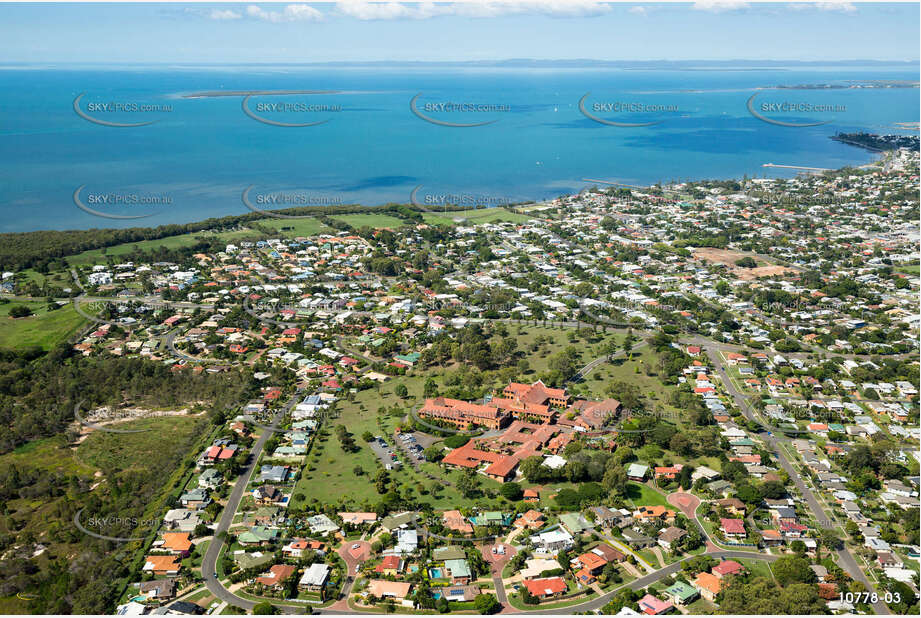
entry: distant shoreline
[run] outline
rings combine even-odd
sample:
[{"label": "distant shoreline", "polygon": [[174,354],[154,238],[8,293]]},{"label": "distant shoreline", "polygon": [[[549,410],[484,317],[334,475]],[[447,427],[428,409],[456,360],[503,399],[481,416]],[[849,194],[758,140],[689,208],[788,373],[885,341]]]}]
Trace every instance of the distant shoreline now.
[{"label": "distant shoreline", "polygon": [[608,60],[586,59],[506,59],[502,60],[461,61],[369,60],[311,62],[225,63],[141,62],[133,63],[27,62],[11,62],[0,64],[0,70],[74,70],[91,68],[123,70],[127,68],[199,69],[225,69],[234,67],[251,68],[269,68],[273,67],[294,68],[464,68],[596,68],[663,70],[782,70],[787,68],[822,67],[889,67],[919,68],[921,60],[886,60],[856,59],[820,61],[735,59],[729,60],[698,59],[678,60]]}]

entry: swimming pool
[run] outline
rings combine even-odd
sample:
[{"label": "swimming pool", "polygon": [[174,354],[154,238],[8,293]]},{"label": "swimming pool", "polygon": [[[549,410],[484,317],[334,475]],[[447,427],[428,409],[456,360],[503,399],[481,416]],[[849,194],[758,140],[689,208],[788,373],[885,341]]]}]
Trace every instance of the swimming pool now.
[{"label": "swimming pool", "polygon": [[429,574],[430,578],[437,579],[443,578],[444,576],[442,568],[438,567],[433,567],[429,569]]}]

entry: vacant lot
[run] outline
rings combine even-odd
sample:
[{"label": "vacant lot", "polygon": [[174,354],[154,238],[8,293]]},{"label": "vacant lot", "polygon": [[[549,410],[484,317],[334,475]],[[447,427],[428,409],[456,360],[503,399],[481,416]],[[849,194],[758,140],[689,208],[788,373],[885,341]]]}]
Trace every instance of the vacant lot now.
[{"label": "vacant lot", "polygon": [[406,224],[399,218],[384,214],[347,214],[345,215],[335,215],[332,218],[345,222],[355,228],[368,227],[377,229],[382,228],[395,228]]},{"label": "vacant lot", "polygon": [[[694,251],[693,258],[706,261],[715,264],[721,264],[729,266],[734,266],[736,261],[749,255],[743,252],[731,250],[714,248],[701,248]],[[761,257],[752,256],[759,266],[769,263]]]},{"label": "vacant lot", "polygon": [[[85,323],[85,319],[76,312],[71,303],[51,312],[47,311],[47,303],[39,301],[19,301],[13,300],[9,303],[0,305],[0,348],[11,348],[18,349],[30,346],[38,346],[47,351],[65,340],[74,332]],[[23,304],[33,311],[33,316],[13,319],[9,315],[10,308]]]},{"label": "vacant lot", "polygon": [[447,211],[442,213],[432,212],[423,213],[423,217],[426,223],[434,225],[449,225],[453,224],[455,219],[464,220],[472,224],[485,223],[504,221],[515,223],[521,223],[529,221],[532,218],[528,216],[510,212],[502,208],[486,208],[461,211]]},{"label": "vacant lot", "polygon": [[310,217],[299,219],[289,219],[271,218],[261,219],[255,223],[271,228],[277,231],[282,235],[288,237],[308,237],[322,233],[327,233],[333,231],[328,227],[315,218]]},{"label": "vacant lot", "polygon": [[173,249],[195,245],[199,237],[231,242],[242,238],[262,236],[259,232],[246,229],[224,232],[216,232],[204,231],[133,243],[126,243],[105,248],[87,251],[66,258],[69,264],[76,265],[83,265],[101,263],[106,263],[106,256],[122,256],[130,253],[136,248],[142,251],[148,251],[163,247]]},{"label": "vacant lot", "polygon": [[[768,277],[798,272],[796,269],[776,264],[771,260],[763,256],[731,250],[712,248],[700,248],[693,253],[694,258],[703,260],[713,264],[719,264],[726,265],[737,278],[743,280],[752,280],[761,277]],[[744,257],[753,257],[758,267],[750,268],[739,267],[735,265],[736,261]]]},{"label": "vacant lot", "polygon": [[640,483],[630,482],[627,486],[627,498],[637,506],[669,506],[664,496],[648,486]]}]

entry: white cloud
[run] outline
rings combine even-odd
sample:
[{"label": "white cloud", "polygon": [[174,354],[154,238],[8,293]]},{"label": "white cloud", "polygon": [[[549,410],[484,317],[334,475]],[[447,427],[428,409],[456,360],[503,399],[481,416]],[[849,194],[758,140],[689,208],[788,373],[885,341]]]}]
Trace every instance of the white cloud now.
[{"label": "white cloud", "polygon": [[748,2],[733,0],[702,0],[694,3],[693,9],[710,12],[721,12],[745,9],[749,7]]},{"label": "white cloud", "polygon": [[377,20],[406,19],[425,19],[450,12],[445,5],[436,5],[430,2],[409,5],[397,2],[369,2],[362,0],[345,0],[337,3],[336,8],[341,14],[364,21]]},{"label": "white cloud", "polygon": [[789,5],[795,10],[803,10],[814,9],[824,11],[850,13],[857,12],[856,6],[850,2],[833,0],[832,1],[809,3],[798,3]]},{"label": "white cloud", "polygon": [[239,19],[243,16],[237,12],[232,10],[212,9],[209,14],[209,18],[213,20],[234,20]]},{"label": "white cloud", "polygon": [[426,2],[409,4],[398,2],[371,2],[364,0],[340,0],[335,7],[340,14],[362,20],[424,19],[448,15],[480,18],[497,17],[510,15],[535,14],[556,17],[587,17],[608,13],[611,9],[609,4],[595,0],[514,0],[495,2],[457,3],[438,3]]},{"label": "white cloud", "polygon": [[632,6],[628,11],[629,13],[644,16],[646,16],[647,12],[645,7],[641,6]]},{"label": "white cloud", "polygon": [[250,17],[274,23],[301,21],[319,21],[323,19],[323,13],[311,7],[304,4],[292,4],[285,6],[282,11],[266,10],[258,6],[253,5],[247,6],[246,13]]}]

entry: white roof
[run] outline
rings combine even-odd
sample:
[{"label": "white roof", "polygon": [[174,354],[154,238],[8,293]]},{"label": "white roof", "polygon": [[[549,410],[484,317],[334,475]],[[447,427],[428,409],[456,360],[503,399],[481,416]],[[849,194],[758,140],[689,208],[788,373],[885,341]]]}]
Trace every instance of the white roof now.
[{"label": "white roof", "polygon": [[323,563],[314,563],[308,568],[299,580],[299,585],[308,585],[319,586],[324,584],[330,570],[329,566]]}]

